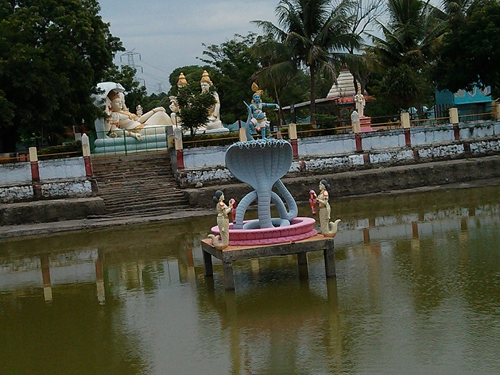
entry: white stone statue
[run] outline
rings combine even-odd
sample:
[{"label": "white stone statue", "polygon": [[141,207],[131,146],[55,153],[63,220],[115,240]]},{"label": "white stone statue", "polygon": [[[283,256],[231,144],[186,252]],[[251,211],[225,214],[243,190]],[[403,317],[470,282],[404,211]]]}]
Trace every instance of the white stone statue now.
[{"label": "white stone statue", "polygon": [[229,246],[229,215],[235,202],[234,199],[230,199],[228,207],[224,201],[224,195],[221,190],[217,190],[213,198],[213,202],[216,203],[217,219],[217,223],[220,235],[216,236],[212,234],[209,234],[208,237],[212,239],[212,244],[216,249],[221,250]]},{"label": "white stone statue", "polygon": [[123,136],[130,136],[135,138],[141,142],[143,135],[154,135],[165,131],[157,128],[163,126],[172,125],[171,119],[165,111],[164,107],[158,107],[139,116],[130,112],[125,103],[124,87],[119,84],[111,82],[98,83],[98,87],[105,92],[101,94],[104,100],[106,117],[104,124],[105,133],[110,137]]},{"label": "white stone statue", "polygon": [[[202,126],[198,128],[197,132],[201,131],[207,133],[228,132],[228,128],[224,128],[222,122],[220,118],[220,101],[218,93],[215,91],[212,92],[216,102],[209,110],[208,113],[208,119],[207,123]],[[213,84],[211,80],[207,71],[205,70],[202,75],[200,82],[202,92],[208,92]]]},{"label": "white stone statue", "polygon": [[355,96],[354,95],[354,100],[356,108],[357,113],[358,113],[360,118],[364,117],[364,109],[366,101],[365,100],[364,96],[361,91],[361,86],[358,82],[357,88],[357,92]]},{"label": "white stone statue", "polygon": [[181,118],[178,116],[179,110],[177,99],[175,96],[169,96],[170,103],[169,108],[171,111],[171,115],[170,113],[171,120],[174,126],[181,126],[182,124]]}]

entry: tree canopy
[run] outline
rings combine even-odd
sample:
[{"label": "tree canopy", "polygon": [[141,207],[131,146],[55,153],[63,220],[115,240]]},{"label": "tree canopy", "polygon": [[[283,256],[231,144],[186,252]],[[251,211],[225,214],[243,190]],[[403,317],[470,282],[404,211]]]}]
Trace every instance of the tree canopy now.
[{"label": "tree canopy", "polygon": [[241,118],[246,118],[246,109],[242,100],[249,100],[253,93],[251,92],[252,76],[260,68],[258,59],[252,52],[258,36],[254,33],[250,33],[245,36],[236,34],[233,39],[227,41],[219,45],[204,45],[206,49],[203,53],[204,57],[199,59],[203,62],[209,64],[215,68],[214,74],[209,70],[210,76],[215,85],[221,101],[221,116],[224,122],[229,124],[234,122]]},{"label": "tree canopy", "polygon": [[329,71],[333,77],[351,57],[346,51],[359,46],[359,36],[351,32],[352,19],[349,15],[351,3],[346,0],[341,0],[334,6],[330,0],[316,0],[312,1],[294,0],[281,0],[276,8],[279,24],[275,25],[268,21],[255,21],[256,24],[262,27],[266,34],[271,35],[279,42],[284,43],[292,49],[293,59],[297,65],[302,64],[308,68],[310,76],[310,102],[311,122],[315,124],[316,76],[321,71]]},{"label": "tree canopy", "polygon": [[212,85],[208,91],[200,91],[199,86],[197,85],[188,83],[186,86],[178,88],[177,101],[179,108],[178,114],[182,121],[182,125],[185,130],[189,130],[192,138],[194,137],[196,128],[206,123],[209,116],[209,108],[215,104],[216,100],[213,93],[214,89]]},{"label": "tree canopy", "polygon": [[460,89],[470,89],[475,85],[482,87],[490,86],[494,97],[500,97],[500,71],[497,64],[500,59],[500,51],[498,47],[500,43],[500,2],[496,0],[476,0],[468,8],[464,16],[456,12],[449,22],[450,30],[443,38],[442,51],[434,75],[438,83],[438,87],[442,89],[446,88],[452,91],[456,91]]},{"label": "tree canopy", "polygon": [[435,8],[423,0],[388,0],[388,10],[390,19],[387,24],[378,23],[384,36],[372,36],[374,45],[366,49],[371,58],[372,69],[379,74],[380,81],[378,98],[387,102],[399,108],[408,108],[412,106],[419,106],[425,98],[433,94],[434,86],[430,76],[430,68],[437,56],[440,38],[444,31],[445,24],[435,17]]},{"label": "tree canopy", "polygon": [[120,40],[110,34],[109,24],[103,22],[98,14],[100,8],[97,0],[0,0],[0,111],[1,115],[0,128],[0,149],[7,152],[15,150],[17,142],[21,139],[33,138],[53,144],[58,142],[57,134],[62,134],[65,127],[80,124],[82,119],[91,124],[97,111],[90,97],[96,86],[105,76],[105,72],[113,66],[113,57],[116,52],[123,50]]}]

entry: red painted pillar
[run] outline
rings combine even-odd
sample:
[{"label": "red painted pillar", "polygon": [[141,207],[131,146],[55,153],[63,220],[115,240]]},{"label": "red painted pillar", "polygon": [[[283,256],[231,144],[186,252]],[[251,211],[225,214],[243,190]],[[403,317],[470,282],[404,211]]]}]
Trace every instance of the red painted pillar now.
[{"label": "red painted pillar", "polygon": [[82,136],[82,151],[85,167],[86,176],[88,177],[92,177],[93,175],[93,171],[91,159],[90,154],[90,145],[88,136],[84,133]]},{"label": "red painted pillar", "polygon": [[451,124],[453,125],[454,137],[455,141],[460,139],[460,131],[458,123],[459,123],[458,109],[456,108],[450,108],[449,111],[449,119]]},{"label": "red painted pillar", "polygon": [[183,154],[183,147],[182,132],[179,127],[174,130],[174,140],[176,153],[177,161],[177,170],[181,170],[185,168]]},{"label": "red painted pillar", "polygon": [[459,127],[457,123],[454,123],[453,126],[454,135],[454,139],[458,141],[459,139],[460,141],[460,131]]},{"label": "red painted pillar", "polygon": [[297,139],[290,139],[293,153],[293,158],[297,160],[298,158],[298,146]]},{"label": "red painted pillar", "polygon": [[183,149],[179,149],[181,150],[176,150],[177,160],[177,169],[179,169],[180,170],[185,168],[184,164],[183,155]]},{"label": "red painted pillar", "polygon": [[411,133],[409,128],[405,128],[404,130],[405,140],[405,144],[407,147],[411,147]]},{"label": "red painted pillar", "polygon": [[38,161],[37,151],[36,147],[30,147],[29,150],[29,155],[31,167],[32,182],[32,186],[34,195],[35,198],[39,198],[42,196],[40,180],[39,166]]},{"label": "red painted pillar", "polygon": [[356,133],[355,136],[356,151],[358,152],[362,152],[363,151],[362,144],[362,140],[361,133]]}]

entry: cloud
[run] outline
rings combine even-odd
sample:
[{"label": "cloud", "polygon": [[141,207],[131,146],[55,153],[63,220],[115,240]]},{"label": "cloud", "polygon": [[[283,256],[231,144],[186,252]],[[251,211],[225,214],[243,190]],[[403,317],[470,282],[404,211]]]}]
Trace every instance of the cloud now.
[{"label": "cloud", "polygon": [[[256,26],[250,23],[254,20],[268,20],[275,22],[274,10],[277,4],[269,1],[260,1],[250,2],[242,0],[223,1],[185,0],[177,2],[158,0],[102,0],[101,5],[101,15],[104,22],[109,22],[112,35],[120,38],[127,50],[133,50],[141,55],[142,60],[161,69],[150,73],[164,77],[164,83],[168,81],[168,76],[176,67],[201,63],[195,58],[201,56],[204,49],[203,45],[220,44],[233,38],[235,34],[247,35],[248,32],[261,32]],[[150,77],[145,80],[149,90]],[[145,71],[152,67],[142,64]],[[136,65],[141,65],[140,60],[135,60]],[[116,63],[120,63],[118,54]]]}]

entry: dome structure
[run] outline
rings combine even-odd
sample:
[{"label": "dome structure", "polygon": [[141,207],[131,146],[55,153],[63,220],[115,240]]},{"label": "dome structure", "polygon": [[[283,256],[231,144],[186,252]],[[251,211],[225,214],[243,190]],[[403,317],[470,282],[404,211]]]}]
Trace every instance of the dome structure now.
[{"label": "dome structure", "polygon": [[339,75],[336,83],[334,82],[328,94],[327,93],[327,98],[334,98],[353,97],[356,93],[356,89],[354,85],[354,78],[352,74],[351,74],[349,70],[342,70]]}]

